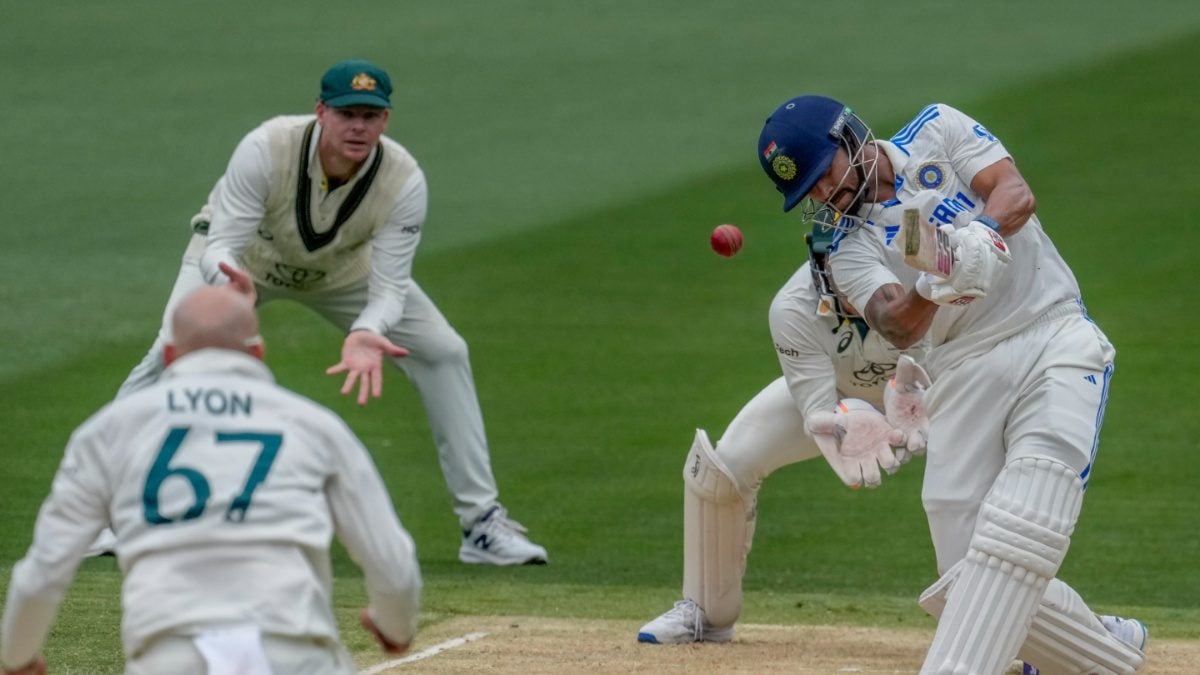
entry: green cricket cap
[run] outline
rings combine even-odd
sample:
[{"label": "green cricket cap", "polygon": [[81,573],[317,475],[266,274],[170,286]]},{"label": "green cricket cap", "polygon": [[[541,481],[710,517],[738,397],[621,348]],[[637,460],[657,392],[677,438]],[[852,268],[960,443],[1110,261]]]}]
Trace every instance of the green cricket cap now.
[{"label": "green cricket cap", "polygon": [[360,59],[342,60],[333,65],[321,78],[321,86],[320,101],[329,107],[338,108],[359,105],[384,108],[391,108],[390,97],[392,90],[390,78],[382,68],[368,61]]}]

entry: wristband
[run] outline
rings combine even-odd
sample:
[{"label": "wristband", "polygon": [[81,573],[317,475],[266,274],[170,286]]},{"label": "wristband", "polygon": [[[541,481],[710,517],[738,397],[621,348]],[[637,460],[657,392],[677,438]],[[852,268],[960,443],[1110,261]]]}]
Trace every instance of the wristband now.
[{"label": "wristband", "polygon": [[933,301],[932,294],[931,281],[927,273],[922,272],[919,276],[914,286],[914,288],[921,297],[932,302]]},{"label": "wristband", "polygon": [[993,218],[986,215],[980,214],[974,217],[974,220],[985,225],[996,232],[1000,232],[1000,224]]}]

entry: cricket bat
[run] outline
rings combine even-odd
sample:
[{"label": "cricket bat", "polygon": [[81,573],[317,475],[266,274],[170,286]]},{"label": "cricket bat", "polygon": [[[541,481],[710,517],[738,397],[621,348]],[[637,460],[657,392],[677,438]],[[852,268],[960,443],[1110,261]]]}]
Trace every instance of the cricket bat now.
[{"label": "cricket bat", "polygon": [[912,208],[903,210],[900,237],[902,244],[905,263],[914,268],[937,276],[944,279],[950,277],[954,263],[953,248],[948,234],[930,223],[922,220],[918,209]]}]

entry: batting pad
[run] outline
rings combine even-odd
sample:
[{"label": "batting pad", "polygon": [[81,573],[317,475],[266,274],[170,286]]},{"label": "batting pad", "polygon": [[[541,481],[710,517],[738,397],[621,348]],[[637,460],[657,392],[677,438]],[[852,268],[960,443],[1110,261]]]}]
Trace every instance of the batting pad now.
[{"label": "batting pad", "polygon": [[684,483],[684,555],[683,596],[691,599],[701,606],[711,627],[731,626],[739,617],[742,606],[742,581],[755,523],[753,510],[748,510],[730,471],[717,456],[705,432],[699,428],[683,470]]},{"label": "batting pad", "polygon": [[1082,482],[1072,468],[1048,458],[1019,458],[1008,463],[1000,473],[981,506],[969,549],[948,595],[922,674],[961,674],[1002,673],[1016,655],[1026,637],[1037,606],[1065,556],[1083,498]]},{"label": "batting pad", "polygon": [[1055,580],[1049,584],[1038,611],[1034,616],[1027,638],[1018,655],[1023,660],[1037,667],[1042,675],[1078,675],[1088,673],[1110,673],[1130,675],[1138,670],[1144,662],[1144,653],[1116,638],[1108,632],[1074,589],[1062,582]]},{"label": "batting pad", "polygon": [[[1078,675],[1094,673],[1111,673],[1129,675],[1137,671],[1144,663],[1144,653],[1111,636],[1073,588],[1060,580],[1054,578],[1048,584],[1045,592],[1037,607],[1025,641],[1018,652],[1019,659],[1038,668],[1041,675]],[[966,561],[961,561],[922,594],[918,604],[931,615],[939,619],[945,607],[947,595]]]}]

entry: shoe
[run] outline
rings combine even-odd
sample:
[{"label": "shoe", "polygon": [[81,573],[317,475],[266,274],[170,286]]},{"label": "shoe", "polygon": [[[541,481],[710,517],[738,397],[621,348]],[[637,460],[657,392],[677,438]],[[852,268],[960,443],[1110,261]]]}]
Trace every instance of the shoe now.
[{"label": "shoe", "polygon": [[733,625],[718,629],[708,624],[703,610],[689,598],[676,602],[673,608],[640,628],[637,638],[639,642],[654,644],[684,644],[696,642],[729,642],[732,638],[734,630]]},{"label": "shoe", "polygon": [[525,535],[527,529],[519,523],[507,517],[507,512],[502,506],[496,505],[483,514],[469,529],[464,531],[459,553],[460,561],[470,564],[483,564],[504,566],[511,565],[543,565],[548,563],[547,553],[544,548],[530,541]]},{"label": "shoe", "polygon": [[1148,631],[1143,623],[1136,619],[1129,619],[1108,615],[1097,615],[1103,626],[1116,638],[1140,651],[1144,652],[1148,637]]},{"label": "shoe", "polygon": [[105,528],[99,534],[94,541],[85,552],[85,557],[115,556],[115,548],[117,541],[115,534],[110,528]]}]

